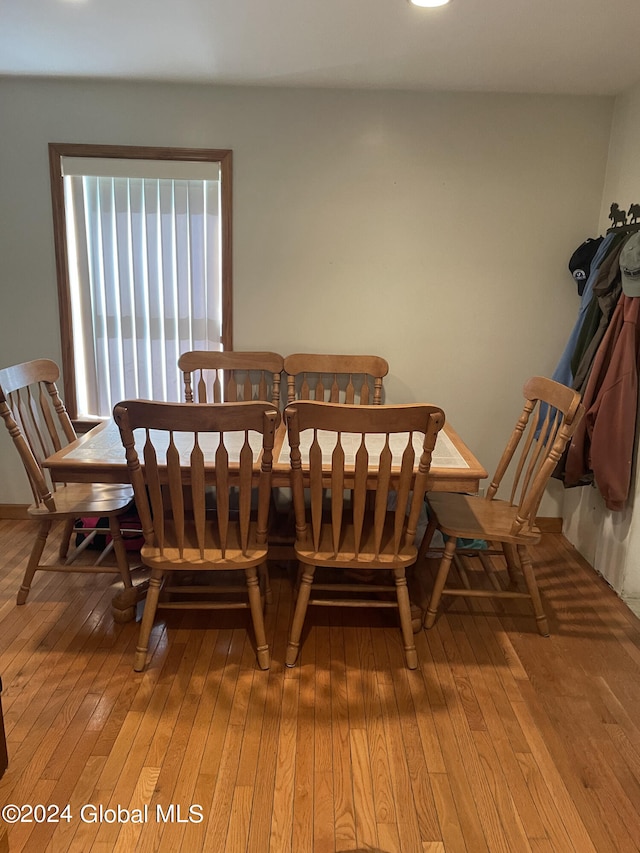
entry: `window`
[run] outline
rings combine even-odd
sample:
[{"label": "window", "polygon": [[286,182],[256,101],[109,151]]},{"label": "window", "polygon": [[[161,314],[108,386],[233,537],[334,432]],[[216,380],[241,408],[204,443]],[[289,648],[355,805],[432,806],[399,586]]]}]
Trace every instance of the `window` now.
[{"label": "window", "polygon": [[110,416],[114,404],[124,398],[182,400],[181,376],[176,364],[180,354],[190,349],[231,349],[231,151],[223,150],[160,149],[117,146],[49,144],[61,330],[65,402],[73,420],[88,421]]}]

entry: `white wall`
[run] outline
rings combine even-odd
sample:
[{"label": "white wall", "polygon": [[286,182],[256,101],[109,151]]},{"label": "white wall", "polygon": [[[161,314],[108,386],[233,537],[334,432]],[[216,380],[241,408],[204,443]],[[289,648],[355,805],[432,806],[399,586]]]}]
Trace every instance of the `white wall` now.
[{"label": "white wall", "polygon": [[[578,297],[566,265],[573,250],[598,226],[613,102],[606,98],[276,89],[20,80],[0,80],[0,188],[0,364],[5,365],[41,355],[60,360],[47,150],[48,141],[233,148],[234,157],[234,348],[377,353],[387,358],[392,370],[386,385],[388,402],[423,400],[439,403],[486,468],[493,469],[521,403],[520,389],[527,376],[552,373],[577,311]],[[0,503],[28,501],[28,493],[4,431],[0,436]],[[560,514],[558,500],[549,499],[543,514]]]},{"label": "white wall", "polygon": [[[591,487],[567,490],[564,503],[564,532],[586,558],[609,582],[636,612],[640,613],[640,522],[633,509],[640,501],[640,480],[636,470],[633,475],[630,499],[624,511],[616,513],[607,510],[597,490]],[[630,203],[640,203],[640,160],[638,142],[640,135],[640,83],[616,99],[606,177],[601,207],[600,224],[601,234],[612,224],[608,219],[609,206],[615,201],[626,210]]]}]

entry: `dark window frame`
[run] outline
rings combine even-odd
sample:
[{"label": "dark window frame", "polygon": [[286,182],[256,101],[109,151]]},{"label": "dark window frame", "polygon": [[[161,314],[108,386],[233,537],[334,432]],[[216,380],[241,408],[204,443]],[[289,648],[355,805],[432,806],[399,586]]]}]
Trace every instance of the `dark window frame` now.
[{"label": "dark window frame", "polygon": [[71,157],[210,162],[218,162],[220,169],[221,197],[221,277],[222,299],[221,338],[223,350],[233,350],[232,283],[232,151],[228,149],[203,149],[62,143],[48,143],[53,215],[53,223],[61,339],[63,384],[65,405],[73,422],[78,423],[75,360],[73,349],[73,334],[67,244],[67,233],[62,166],[62,157]]}]

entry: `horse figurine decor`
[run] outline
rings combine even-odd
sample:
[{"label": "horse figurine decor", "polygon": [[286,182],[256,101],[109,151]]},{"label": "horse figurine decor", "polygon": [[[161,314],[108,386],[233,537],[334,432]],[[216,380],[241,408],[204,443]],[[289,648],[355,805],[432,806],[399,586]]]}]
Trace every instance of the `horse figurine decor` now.
[{"label": "horse figurine decor", "polygon": [[629,224],[636,224],[640,218],[640,204],[630,204],[628,213],[629,219]]},{"label": "horse figurine decor", "polygon": [[627,215],[625,210],[620,209],[617,203],[611,203],[610,210],[608,217],[612,222],[612,227],[615,227],[627,225]]},{"label": "horse figurine decor", "polygon": [[608,229],[607,233],[615,232],[630,233],[640,230],[640,204],[629,204],[628,212],[620,208],[616,202],[611,204],[608,216],[613,225]]}]

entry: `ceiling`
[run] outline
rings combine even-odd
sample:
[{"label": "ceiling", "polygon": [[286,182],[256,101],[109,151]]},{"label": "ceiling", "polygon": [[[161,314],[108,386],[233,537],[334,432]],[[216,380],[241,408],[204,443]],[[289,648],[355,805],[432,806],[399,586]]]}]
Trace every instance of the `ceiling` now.
[{"label": "ceiling", "polygon": [[251,85],[613,95],[640,80],[640,0],[453,0],[449,6],[420,10],[404,0],[0,0],[0,75],[133,79]]}]

